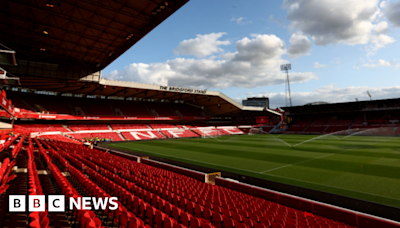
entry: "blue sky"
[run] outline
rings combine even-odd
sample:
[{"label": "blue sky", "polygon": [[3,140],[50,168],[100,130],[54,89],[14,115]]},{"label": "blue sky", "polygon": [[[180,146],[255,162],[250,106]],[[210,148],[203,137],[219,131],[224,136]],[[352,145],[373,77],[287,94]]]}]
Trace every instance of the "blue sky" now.
[{"label": "blue sky", "polygon": [[117,80],[206,89],[222,92],[238,101],[253,96],[270,96],[271,107],[284,106],[284,76],[279,69],[279,65],[290,62],[293,66],[290,73],[292,96],[294,106],[316,101],[341,102],[369,99],[365,91],[369,90],[374,99],[400,98],[400,43],[400,1],[358,0],[294,0],[276,1],[254,0],[250,1],[234,0],[191,0],[106,68],[103,72],[103,77]]}]

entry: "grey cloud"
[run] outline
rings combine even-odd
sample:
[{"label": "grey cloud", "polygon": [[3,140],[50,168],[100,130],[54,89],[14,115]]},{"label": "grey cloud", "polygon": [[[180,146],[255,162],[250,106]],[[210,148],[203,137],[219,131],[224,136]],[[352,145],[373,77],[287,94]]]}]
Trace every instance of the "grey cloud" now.
[{"label": "grey cloud", "polygon": [[307,37],[300,33],[293,33],[290,39],[291,44],[288,49],[289,57],[292,58],[296,58],[302,56],[309,55],[310,53],[311,46],[311,42]]},{"label": "grey cloud", "polygon": [[[177,58],[160,63],[152,63],[148,64],[140,63],[133,63],[121,70],[112,72],[104,76],[111,79],[127,81],[134,81],[143,83],[167,85],[185,87],[208,88],[219,88],[240,87],[251,88],[260,86],[282,84],[284,83],[285,76],[280,71],[279,65],[288,62],[281,57],[286,51],[285,46],[283,41],[274,35],[256,35],[250,39],[244,38],[236,42],[237,51],[229,54],[232,58],[224,59],[203,59]],[[313,73],[309,72],[300,73],[294,71],[291,75],[291,82],[296,83],[305,82],[317,78]]]}]

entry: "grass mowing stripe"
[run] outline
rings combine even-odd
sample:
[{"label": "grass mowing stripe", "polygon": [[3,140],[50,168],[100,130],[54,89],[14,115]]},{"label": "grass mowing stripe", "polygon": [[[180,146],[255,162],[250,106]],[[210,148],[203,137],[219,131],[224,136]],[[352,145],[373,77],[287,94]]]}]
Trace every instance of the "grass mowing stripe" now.
[{"label": "grass mowing stripe", "polygon": [[[356,149],[351,149],[340,151],[342,152],[333,153],[326,155],[311,159],[310,159],[303,161],[291,164],[290,164],[280,167],[275,168],[260,172],[260,173],[264,173],[280,169],[285,168],[290,166],[299,164],[314,160],[320,159],[323,158],[337,154],[338,154],[349,151],[357,149],[360,149],[358,148],[354,148]],[[381,142],[376,142],[378,143],[374,143],[370,145],[367,146],[369,146],[380,143]],[[386,140],[388,141],[383,141],[386,142],[391,140]]]},{"label": "grass mowing stripe", "polygon": [[242,135],[203,139],[180,139],[156,141],[139,141],[114,145],[118,148],[123,145],[123,149],[142,151],[146,153],[181,161],[233,172],[241,174],[318,190],[325,191],[393,206],[400,207],[400,193],[395,189],[400,189],[400,153],[400,139],[393,137],[358,136],[349,137],[344,140],[339,140],[334,137],[322,137],[310,140],[319,136],[307,135],[278,135],[281,139],[293,145],[309,140],[307,142],[292,148],[274,139],[276,137],[269,135]]},{"label": "grass mowing stripe", "polygon": [[[258,173],[251,170],[236,168],[231,167],[213,163],[191,159],[179,157],[171,155],[168,155],[160,153],[147,151],[141,149],[137,149],[130,147],[118,146],[118,147],[127,149],[132,150],[132,149],[138,151],[150,154],[156,154],[161,156],[162,157],[170,157],[175,158],[181,160],[185,160],[194,162],[202,164],[207,164],[221,167],[225,167],[231,169],[242,170],[247,172]],[[271,174],[264,173],[263,175],[273,176],[285,179],[297,181],[307,183],[333,188],[349,191],[356,192],[373,196],[381,197],[389,199],[398,200],[400,200],[399,199],[388,197],[383,196],[359,191],[351,190],[334,186],[321,184],[320,183],[312,182],[296,179],[294,179],[282,176]]]}]

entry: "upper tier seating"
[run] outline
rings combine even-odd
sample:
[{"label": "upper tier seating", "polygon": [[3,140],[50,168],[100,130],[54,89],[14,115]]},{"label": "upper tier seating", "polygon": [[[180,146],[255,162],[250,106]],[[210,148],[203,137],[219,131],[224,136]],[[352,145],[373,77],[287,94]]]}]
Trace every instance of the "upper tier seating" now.
[{"label": "upper tier seating", "polygon": [[176,114],[179,113],[184,116],[203,116],[202,111],[201,109],[198,109],[192,106],[187,105],[185,106],[184,106],[181,104],[170,103],[169,106]]},{"label": "upper tier seating", "polygon": [[147,107],[150,111],[150,113],[152,109],[153,110],[158,114],[158,116],[166,117],[164,116],[177,116],[176,113],[174,113],[170,107],[169,108],[170,103],[160,103],[162,102],[154,103],[150,103],[150,102],[146,104]]},{"label": "upper tier seating", "polygon": [[162,129],[171,128],[176,129],[177,127],[171,124],[149,124],[149,126],[153,129]]},{"label": "upper tier seating", "polygon": [[112,129],[116,130],[121,129],[150,129],[148,125],[146,124],[111,124]]},{"label": "upper tier seating", "polygon": [[34,112],[38,112],[64,114],[86,116],[120,116],[143,117],[151,117],[158,116],[162,117],[187,116],[203,116],[202,110],[186,104],[180,103],[158,102],[123,100],[115,100],[95,98],[84,98],[48,95],[10,91],[7,91],[7,97],[12,100],[14,105],[22,110],[28,110]]}]

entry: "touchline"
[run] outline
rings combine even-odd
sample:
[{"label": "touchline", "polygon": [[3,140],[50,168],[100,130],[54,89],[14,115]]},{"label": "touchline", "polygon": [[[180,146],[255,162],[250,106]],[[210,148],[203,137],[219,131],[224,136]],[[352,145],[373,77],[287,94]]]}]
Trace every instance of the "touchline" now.
[{"label": "touchline", "polygon": [[[28,212],[45,211],[45,207],[47,203],[47,210],[50,212],[64,212],[66,207],[65,206],[65,195],[48,195],[46,200],[44,195],[29,195],[27,203],[25,195],[9,195],[9,212],[26,212],[26,205],[28,205]],[[98,210],[100,209],[103,210],[109,209],[110,210],[114,210],[118,209],[118,197],[106,197],[102,198],[92,197],[69,197],[69,210],[89,210],[93,209]]]}]

